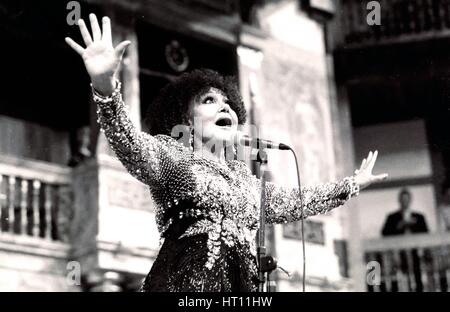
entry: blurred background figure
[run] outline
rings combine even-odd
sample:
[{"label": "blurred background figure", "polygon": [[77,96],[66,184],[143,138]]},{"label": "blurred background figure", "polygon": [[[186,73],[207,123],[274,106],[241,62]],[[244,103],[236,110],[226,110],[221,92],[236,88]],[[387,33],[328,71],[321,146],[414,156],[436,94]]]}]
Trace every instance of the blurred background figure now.
[{"label": "blurred background figure", "polygon": [[399,197],[400,209],[397,211],[389,215],[386,220],[382,232],[382,236],[397,235],[412,233],[424,233],[428,232],[428,228],[425,219],[423,215],[417,212],[413,212],[410,207],[412,196],[408,189],[405,188],[400,191]]},{"label": "blurred background figure", "polygon": [[77,166],[80,163],[86,159],[92,156],[90,149],[90,129],[88,126],[84,126],[78,129],[77,129],[72,138],[71,151],[72,151],[70,160],[69,161],[68,166],[73,167]]},{"label": "blurred background figure", "polygon": [[[417,212],[413,212],[411,208],[411,203],[412,197],[411,193],[408,189],[404,188],[399,192],[399,200],[400,206],[399,210],[389,215],[386,220],[382,232],[382,236],[402,235],[414,233],[425,233],[429,231],[424,216]],[[423,291],[423,287],[421,279],[420,258],[416,249],[412,249],[409,254],[405,251],[400,251],[400,270],[408,276],[408,291]],[[398,291],[398,285],[395,281],[392,286],[392,291]],[[408,271],[411,264],[412,265],[413,275],[408,275]],[[414,279],[414,286],[412,285],[413,281],[410,279]]]}]

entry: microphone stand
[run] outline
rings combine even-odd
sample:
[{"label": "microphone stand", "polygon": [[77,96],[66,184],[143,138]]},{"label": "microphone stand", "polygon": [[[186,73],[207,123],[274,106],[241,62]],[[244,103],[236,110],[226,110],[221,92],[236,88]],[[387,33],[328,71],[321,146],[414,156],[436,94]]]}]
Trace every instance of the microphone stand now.
[{"label": "microphone stand", "polygon": [[266,198],[265,193],[267,161],[267,155],[264,149],[260,149],[258,153],[257,160],[259,167],[261,186],[260,216],[260,224],[258,232],[258,245],[257,249],[258,269],[258,275],[259,279],[258,290],[260,292],[270,292],[270,286],[268,282],[269,274],[277,268],[277,264],[274,258],[266,254],[265,237],[265,226],[266,222],[265,217],[265,206]]}]

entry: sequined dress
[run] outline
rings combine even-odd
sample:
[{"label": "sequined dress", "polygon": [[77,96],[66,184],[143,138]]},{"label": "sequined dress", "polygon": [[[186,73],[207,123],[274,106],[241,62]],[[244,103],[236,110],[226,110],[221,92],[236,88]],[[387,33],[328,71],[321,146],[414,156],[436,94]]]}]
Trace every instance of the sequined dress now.
[{"label": "sequined dress", "polygon": [[[144,132],[137,131],[131,122],[121,96],[120,91],[116,90],[111,97],[104,98],[94,94],[94,99],[97,103],[99,123],[117,157],[134,177],[147,185],[156,204],[156,221],[163,244],[155,261],[140,290],[142,291],[257,291],[256,235],[259,225],[259,207],[261,183],[250,171],[245,162],[234,160],[224,163],[205,158],[170,137],[163,135],[152,136]],[[351,176],[336,183],[328,183],[309,188],[302,189],[300,201],[298,189],[282,187],[266,182],[266,223],[285,223],[299,220],[303,217],[299,202],[303,203],[303,213],[305,217],[321,214],[341,205],[356,193],[357,186]]]}]

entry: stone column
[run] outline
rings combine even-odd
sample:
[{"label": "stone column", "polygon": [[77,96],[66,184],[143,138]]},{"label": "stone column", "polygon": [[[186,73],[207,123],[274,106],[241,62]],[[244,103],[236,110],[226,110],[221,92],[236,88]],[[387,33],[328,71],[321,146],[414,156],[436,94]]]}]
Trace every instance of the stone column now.
[{"label": "stone column", "polygon": [[[117,265],[121,265],[121,270],[125,269],[140,274],[149,270],[151,266],[151,258],[147,259],[138,252],[127,258],[127,262],[121,252],[115,254],[116,246],[124,246],[123,254],[127,254],[127,244],[132,244],[140,247],[146,244],[140,242],[137,234],[130,235],[130,227],[137,228],[141,227],[130,224],[138,220],[143,220],[149,223],[148,228],[152,229],[153,220],[145,209],[152,209],[148,188],[130,176],[117,159],[108,144],[106,137],[102,132],[98,132],[98,139],[96,143],[96,156],[78,165],[73,172],[73,182],[75,202],[75,216],[72,223],[71,236],[73,247],[71,258],[80,262],[82,274],[87,283],[91,285],[95,291],[122,291],[112,273],[103,273],[98,281],[95,280],[96,272],[115,272]],[[133,25],[125,25],[116,19],[114,14],[107,14],[111,17],[114,45],[124,40],[129,40],[133,43],[127,48],[118,79],[122,82],[122,92],[125,103],[128,107],[132,121],[137,130],[141,130],[139,83],[139,69],[137,39]],[[93,119],[97,120],[95,103],[92,108]],[[140,260],[139,265],[129,265],[130,261],[135,264],[136,258]],[[120,236],[120,227],[126,233]],[[122,242],[122,236],[126,236],[126,242]],[[135,230],[136,233],[145,231]]]},{"label": "stone column", "polygon": [[73,169],[72,176],[72,183],[74,198],[73,206],[74,210],[73,218],[71,222],[70,241],[72,248],[70,256],[70,260],[78,261],[80,263],[81,273],[83,275],[96,267],[98,262],[96,238],[98,231],[99,192],[98,177],[98,166],[95,158],[91,158],[81,163]]},{"label": "stone column", "polygon": [[[342,83],[338,83],[332,85],[332,89],[336,91],[332,98],[333,120],[336,162],[338,174],[342,176],[351,174],[356,167],[354,151],[353,134],[351,119],[350,105],[347,92],[347,87]],[[359,208],[357,199],[348,201],[346,209],[340,210],[340,216],[342,221],[344,238],[348,239],[348,260],[349,274],[352,281],[352,288],[356,291],[365,291],[365,268],[362,255],[361,246],[361,230],[359,222]]]}]

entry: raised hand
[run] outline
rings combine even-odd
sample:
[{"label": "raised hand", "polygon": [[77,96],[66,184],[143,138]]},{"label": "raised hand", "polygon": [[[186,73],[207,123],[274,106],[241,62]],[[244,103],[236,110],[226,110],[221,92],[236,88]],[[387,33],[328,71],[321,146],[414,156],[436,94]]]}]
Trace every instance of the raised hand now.
[{"label": "raised hand", "polygon": [[102,23],[102,31],[94,13],[89,15],[92,32],[92,38],[82,18],[77,22],[86,48],[84,48],[68,37],[65,38],[66,43],[82,57],[87,71],[91,79],[92,85],[96,90],[104,95],[109,95],[113,92],[115,85],[115,79],[126,47],[132,42],[128,41],[124,41],[120,43],[114,48],[112,42],[110,18],[103,16]]},{"label": "raised hand", "polygon": [[373,183],[379,182],[387,179],[388,175],[386,173],[378,175],[373,175],[372,172],[378,155],[378,151],[374,152],[370,151],[368,157],[363,160],[361,165],[359,169],[355,171],[355,180],[359,185],[361,189],[366,187]]}]

